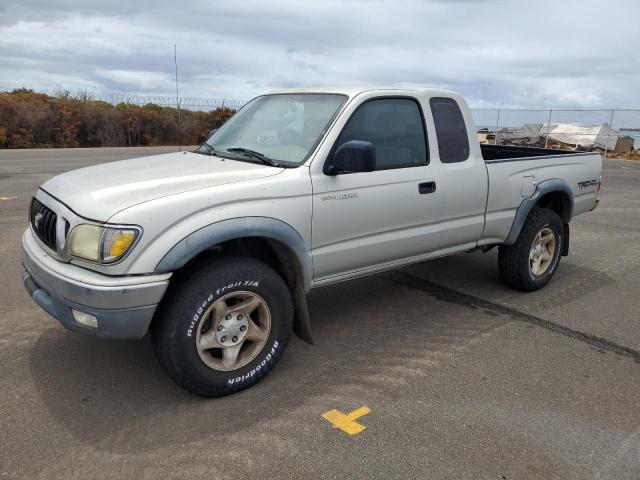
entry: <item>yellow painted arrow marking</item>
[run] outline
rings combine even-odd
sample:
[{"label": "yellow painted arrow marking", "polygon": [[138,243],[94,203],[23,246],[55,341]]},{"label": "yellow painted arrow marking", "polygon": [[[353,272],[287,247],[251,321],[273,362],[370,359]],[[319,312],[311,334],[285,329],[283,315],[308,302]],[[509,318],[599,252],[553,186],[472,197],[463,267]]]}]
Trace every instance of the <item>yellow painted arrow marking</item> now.
[{"label": "yellow painted arrow marking", "polygon": [[359,418],[367,414],[371,411],[368,407],[363,406],[347,414],[345,414],[335,409],[326,412],[321,416],[338,428],[350,435],[354,435],[359,433],[366,429],[365,426],[355,421]]}]

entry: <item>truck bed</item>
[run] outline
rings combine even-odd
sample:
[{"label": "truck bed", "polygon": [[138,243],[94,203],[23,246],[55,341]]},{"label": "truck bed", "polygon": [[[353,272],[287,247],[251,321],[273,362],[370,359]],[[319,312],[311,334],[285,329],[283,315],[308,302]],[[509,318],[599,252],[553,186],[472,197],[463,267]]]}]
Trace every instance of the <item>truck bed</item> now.
[{"label": "truck bed", "polygon": [[[583,152],[527,147],[480,144],[481,152],[487,168],[489,190],[487,200],[485,229],[481,243],[500,243],[506,238],[518,208],[524,199],[533,194],[537,186],[548,180],[562,180],[571,188],[573,199],[573,216],[593,209],[597,196],[597,187],[590,182],[598,182],[601,173],[602,159],[599,152]],[[590,183],[587,188],[580,186],[585,182]]]},{"label": "truck bed", "polygon": [[541,157],[556,156],[561,155],[586,153],[569,150],[549,149],[542,148],[502,145],[480,144],[482,155],[485,161],[502,161],[519,158]]}]

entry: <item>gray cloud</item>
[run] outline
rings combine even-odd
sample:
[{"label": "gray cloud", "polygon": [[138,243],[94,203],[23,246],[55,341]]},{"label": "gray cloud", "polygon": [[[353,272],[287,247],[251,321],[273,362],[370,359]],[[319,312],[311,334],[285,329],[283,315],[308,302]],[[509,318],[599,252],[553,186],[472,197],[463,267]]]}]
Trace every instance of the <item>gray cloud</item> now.
[{"label": "gray cloud", "polygon": [[187,96],[249,98],[272,88],[317,84],[428,84],[454,89],[466,95],[473,106],[595,107],[599,106],[640,107],[640,37],[636,20],[640,17],[640,4],[634,0],[624,0],[608,6],[596,1],[530,2],[500,0],[490,1],[347,1],[303,2],[292,0],[273,1],[213,2],[206,0],[164,1],[26,0],[8,0],[0,8],[0,87],[22,86],[51,89],[92,89],[99,93],[124,92],[171,95],[173,91],[173,43],[178,45],[181,91]]}]

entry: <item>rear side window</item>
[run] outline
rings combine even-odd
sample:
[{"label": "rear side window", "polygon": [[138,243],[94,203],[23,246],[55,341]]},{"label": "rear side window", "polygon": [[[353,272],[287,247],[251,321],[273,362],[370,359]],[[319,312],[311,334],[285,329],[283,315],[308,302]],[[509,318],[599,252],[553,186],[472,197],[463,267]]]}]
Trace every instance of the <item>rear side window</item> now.
[{"label": "rear side window", "polygon": [[423,119],[418,104],[413,100],[405,98],[387,98],[368,101],[360,106],[348,121],[335,144],[335,148],[350,140],[359,140],[371,142],[375,145],[377,170],[422,166],[428,163],[426,140]]},{"label": "rear side window", "polygon": [[434,121],[438,145],[440,160],[444,163],[452,163],[465,161],[469,156],[469,145],[468,136],[462,113],[457,103],[451,98],[435,97],[430,99],[430,104]]}]

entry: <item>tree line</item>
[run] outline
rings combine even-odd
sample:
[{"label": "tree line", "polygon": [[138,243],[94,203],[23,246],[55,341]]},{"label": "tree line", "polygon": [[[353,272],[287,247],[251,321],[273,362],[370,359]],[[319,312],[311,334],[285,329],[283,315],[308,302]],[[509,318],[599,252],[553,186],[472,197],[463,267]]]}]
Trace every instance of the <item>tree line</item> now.
[{"label": "tree line", "polygon": [[10,92],[0,93],[0,148],[104,147],[168,145],[175,145],[179,142],[184,145],[195,145],[204,141],[211,129],[219,127],[236,112],[232,108],[220,107],[208,112],[185,110],[180,111],[179,125],[177,108],[148,104],[141,106],[124,103],[113,105],[107,102],[92,99],[89,95],[71,95],[67,91],[53,96],[26,89],[17,89]]}]

